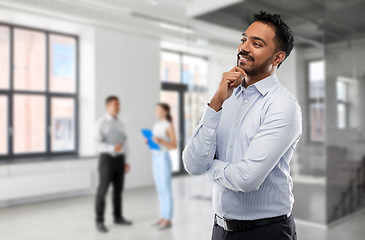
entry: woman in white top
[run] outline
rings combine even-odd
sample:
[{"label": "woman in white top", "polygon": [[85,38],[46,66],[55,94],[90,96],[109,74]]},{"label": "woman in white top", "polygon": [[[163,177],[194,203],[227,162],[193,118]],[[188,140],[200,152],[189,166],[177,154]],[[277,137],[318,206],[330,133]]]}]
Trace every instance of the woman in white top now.
[{"label": "woman in white top", "polygon": [[156,187],[158,193],[160,209],[161,218],[154,225],[159,227],[160,230],[165,229],[171,227],[171,221],[173,213],[173,202],[171,186],[171,181],[172,169],[170,157],[168,150],[175,149],[177,145],[175,132],[174,127],[172,123],[172,118],[170,112],[170,106],[165,103],[158,103],[155,112],[158,122],[154,125],[153,130],[153,139],[159,146],[161,150],[153,150],[152,152],[153,170]]}]

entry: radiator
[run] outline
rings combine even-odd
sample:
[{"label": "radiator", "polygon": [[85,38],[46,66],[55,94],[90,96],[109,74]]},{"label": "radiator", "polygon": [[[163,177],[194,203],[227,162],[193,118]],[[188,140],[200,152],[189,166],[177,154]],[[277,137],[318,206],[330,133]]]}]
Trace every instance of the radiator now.
[{"label": "radiator", "polygon": [[62,171],[58,172],[24,176],[16,176],[10,177],[0,178],[0,201],[7,200],[12,200],[24,198],[29,197],[42,196],[44,195],[60,193],[78,190],[86,190],[92,188],[92,172],[89,168],[88,170],[76,170]]}]

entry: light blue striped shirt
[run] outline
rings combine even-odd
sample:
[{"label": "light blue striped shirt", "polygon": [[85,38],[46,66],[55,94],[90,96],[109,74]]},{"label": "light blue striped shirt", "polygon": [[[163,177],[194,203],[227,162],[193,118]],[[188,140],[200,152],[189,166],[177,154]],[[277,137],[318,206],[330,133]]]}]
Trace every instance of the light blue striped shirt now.
[{"label": "light blue striped shirt", "polygon": [[244,220],[252,220],[273,217],[291,213],[294,200],[292,192],[293,182],[290,173],[290,163],[293,153],[302,133],[302,116],[300,106],[295,98],[278,80],[276,74],[272,75],[247,87],[240,86],[234,90],[232,96],[224,102],[222,109],[218,112],[207,106],[199,123],[183,152],[183,160],[185,168],[190,174],[198,175],[205,173],[208,179],[213,182],[213,206],[215,213],[219,216],[227,219]]}]

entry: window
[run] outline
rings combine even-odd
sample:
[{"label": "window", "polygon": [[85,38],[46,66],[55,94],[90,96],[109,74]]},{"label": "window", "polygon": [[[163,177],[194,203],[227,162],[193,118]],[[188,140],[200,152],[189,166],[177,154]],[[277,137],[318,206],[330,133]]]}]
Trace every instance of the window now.
[{"label": "window", "polygon": [[75,93],[76,89],[76,50],[76,39],[57,35],[50,35],[50,45],[49,49],[50,55],[50,91],[54,92]]},{"label": "window", "polygon": [[75,151],[75,115],[74,117],[75,109],[75,102],[73,99],[64,97],[55,97],[51,99],[51,124],[52,128],[51,135],[51,151]]},{"label": "window", "polygon": [[4,155],[7,153],[8,149],[7,127],[8,123],[8,107],[7,109],[8,104],[7,97],[2,95],[0,95],[0,113],[1,111],[0,118],[0,155]]},{"label": "window", "polygon": [[14,69],[13,67],[14,75],[14,90],[39,91],[45,91],[46,87],[46,34],[42,32],[38,32],[30,30],[19,29],[15,28],[14,31]]},{"label": "window", "polygon": [[361,119],[359,112],[362,105],[361,98],[359,97],[361,93],[360,87],[359,83],[362,83],[358,79],[349,77],[341,76],[336,76],[336,97],[337,119],[337,129],[359,128]]},{"label": "window", "polygon": [[325,64],[323,60],[313,61],[309,62],[308,66],[309,86],[308,97],[309,101],[310,133],[310,140],[317,142],[323,142],[325,139],[325,78]]},{"label": "window", "polygon": [[1,26],[0,27],[0,89],[7,89],[9,88],[10,60],[10,32],[9,28]]},{"label": "window", "polygon": [[347,127],[348,125],[348,104],[349,106],[348,99],[348,85],[346,82],[342,81],[338,81],[337,80],[336,85],[337,111],[337,126],[339,129],[343,129]]},{"label": "window", "polygon": [[182,79],[182,83],[192,86],[203,86],[203,87],[207,86],[207,77],[208,69],[207,71],[208,65],[206,59],[189,56],[183,55],[182,58],[183,68]]},{"label": "window", "polygon": [[161,71],[160,75],[161,77],[161,81],[164,82],[181,83],[181,73],[180,75],[181,62],[180,55],[175,53],[167,52],[161,52]]},{"label": "window", "polygon": [[167,103],[171,106],[171,111],[178,141],[178,146],[176,150],[170,151],[170,155],[172,160],[173,172],[176,173],[180,173],[184,172],[181,159],[182,151],[201,117],[202,109],[208,100],[207,91],[208,62],[206,58],[199,56],[193,56],[177,52],[163,51],[161,53],[161,76],[162,88],[160,100]]},{"label": "window", "polygon": [[15,154],[20,153],[25,153],[46,152],[46,115],[45,96],[40,95],[22,94],[13,94],[13,104],[14,108],[13,115],[13,143],[14,147],[13,151]]},{"label": "window", "polygon": [[73,155],[77,153],[77,78],[77,56],[78,38],[74,36],[11,25],[7,26],[1,24],[0,29],[0,112],[0,153],[1,159],[8,159],[40,156]]}]

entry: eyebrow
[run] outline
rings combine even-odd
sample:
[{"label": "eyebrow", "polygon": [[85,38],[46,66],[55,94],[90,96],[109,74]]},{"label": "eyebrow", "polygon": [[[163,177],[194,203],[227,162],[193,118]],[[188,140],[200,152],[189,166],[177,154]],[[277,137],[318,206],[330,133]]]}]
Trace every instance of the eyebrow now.
[{"label": "eyebrow", "polygon": [[[263,39],[259,37],[255,36],[251,36],[250,38],[256,40],[258,40],[264,43],[264,45],[267,45],[266,41]],[[247,38],[248,38],[245,33],[242,33],[242,36],[246,37]]]}]

